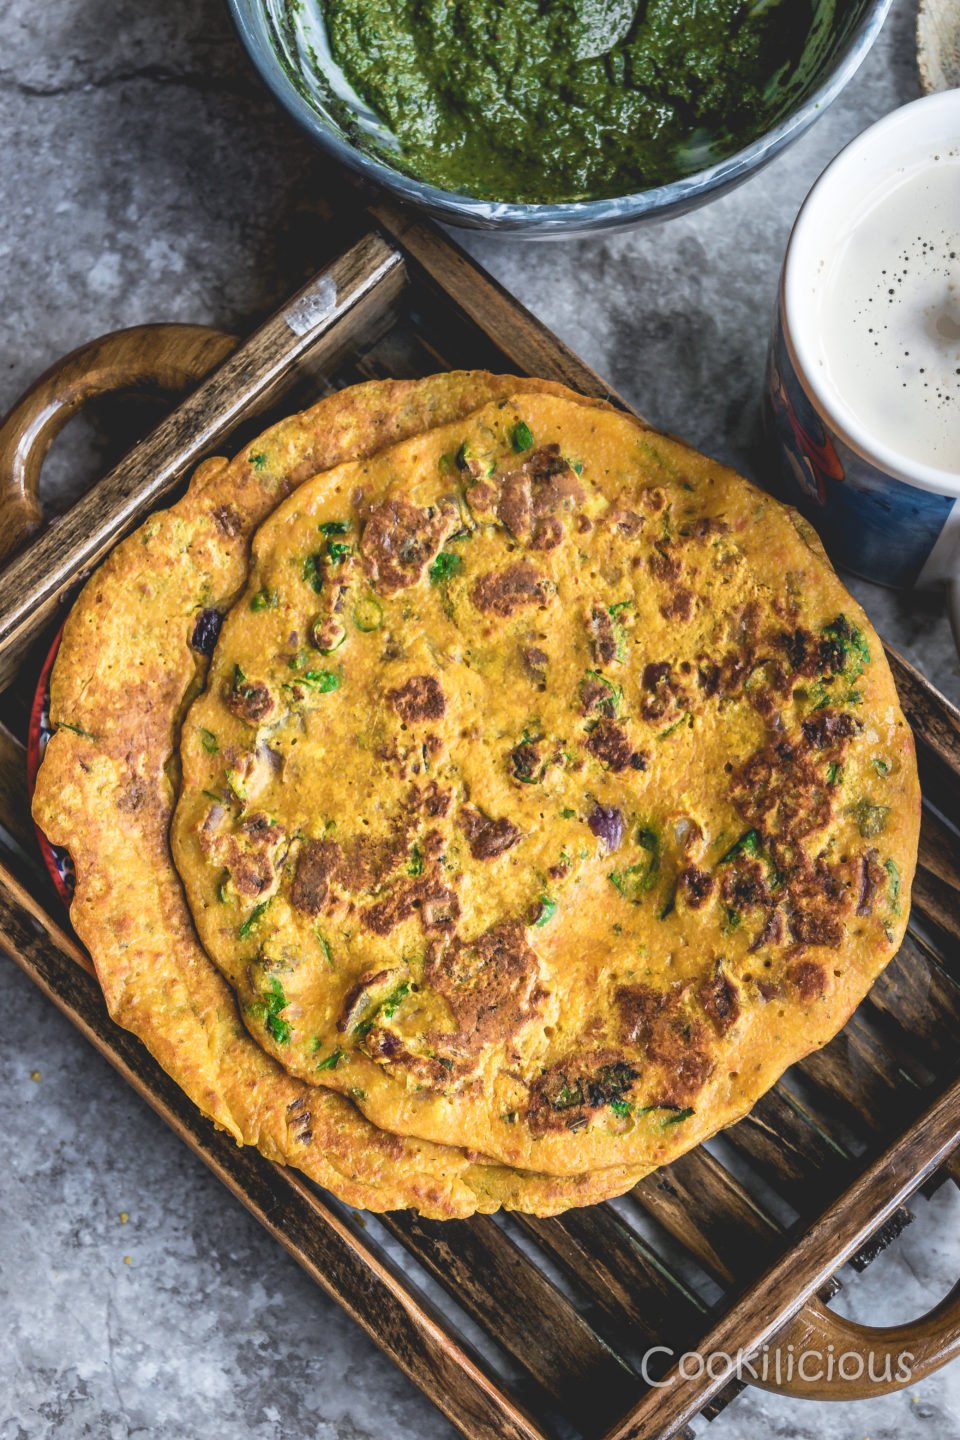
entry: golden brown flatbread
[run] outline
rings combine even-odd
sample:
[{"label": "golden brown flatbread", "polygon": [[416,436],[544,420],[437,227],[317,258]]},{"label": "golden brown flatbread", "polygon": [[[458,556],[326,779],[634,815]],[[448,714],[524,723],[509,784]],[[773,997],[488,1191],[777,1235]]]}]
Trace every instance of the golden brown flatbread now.
[{"label": "golden brown flatbread", "polygon": [[913,745],[878,638],[797,516],[725,468],[611,410],[588,409],[568,398],[527,392],[314,478],[274,512],[256,535],[248,587],[225,620],[205,693],[190,709],[182,732],[183,785],[173,849],[203,943],[239,996],[246,1025],[292,1076],[349,1093],[380,1128],[449,1145],[475,1146],[503,1163],[563,1175],[615,1166],[655,1167],[744,1114],[790,1063],[834,1036],[898,947],[906,921],[918,837],[919,793]]},{"label": "golden brown flatbread", "polygon": [[342,392],[269,430],[231,462],[214,458],[201,467],[181,502],[153,516],[115,550],[86,586],[69,617],[52,677],[52,718],[58,726],[39,772],[33,815],[50,840],[69,849],[76,865],[77,887],[70,918],[93,958],[112,1017],[139,1036],[162,1066],[217,1125],[276,1160],[292,1164],[354,1206],[380,1210],[413,1205],[428,1216],[455,1217],[505,1206],[543,1214],[595,1201],[628,1188],[641,1172],[625,1170],[561,1182],[483,1162],[476,1154],[402,1139],[375,1129],[348,1100],[289,1077],[250,1037],[240,1020],[234,997],[198,942],[169,853],[168,832],[177,781],[176,743],[182,711],[202,685],[221,614],[245,584],[249,536],[280,499],[307,477],[346,458],[365,454],[523,387],[560,388],[471,372],[412,382],[377,382]]}]

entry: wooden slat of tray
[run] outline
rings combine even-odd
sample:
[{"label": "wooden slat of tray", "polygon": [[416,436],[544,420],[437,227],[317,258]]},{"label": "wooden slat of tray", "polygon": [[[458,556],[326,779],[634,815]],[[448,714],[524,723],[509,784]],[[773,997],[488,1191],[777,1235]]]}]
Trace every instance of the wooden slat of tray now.
[{"label": "wooden slat of tray", "polygon": [[[132,1039],[101,1017],[102,1031],[71,1007],[75,992],[66,974],[83,956],[37,904],[0,870],[0,943],[33,946],[20,955],[22,965],[94,1041],[118,1067],[315,1276],[468,1436],[541,1437],[550,1427],[549,1407],[533,1417],[439,1313],[305,1183],[216,1135]],[[430,1272],[550,1395],[567,1404],[563,1373],[574,1337],[590,1336],[573,1373],[586,1391],[628,1373],[614,1357],[621,1340],[674,1336],[692,1346],[703,1324],[702,1302],[685,1290],[664,1260],[610,1206],[549,1221],[515,1221],[596,1307],[596,1324],[614,1347],[610,1350],[562,1293],[499,1225],[488,1220],[440,1229],[406,1216],[388,1224]],[[781,1088],[745,1129],[765,1180],[809,1214],[810,1183],[831,1203],[808,1232],[799,1271],[784,1262],[788,1243],[742,1182],[701,1149],[647,1181],[631,1201],[655,1219],[717,1283],[743,1287],[734,1309],[719,1307],[721,1325],[735,1313],[744,1336],[767,1335],[800,1303],[800,1295],[829,1289],[831,1272],[899,1208],[895,1193],[908,1193],[906,1137],[884,1124],[888,1168],[873,1171],[876,1189],[835,1201],[852,1161],[827,1139],[833,1120],[808,1113]],[[411,375],[447,366],[484,364],[557,378],[589,395],[610,395],[602,381],[436,230],[383,207],[375,212],[382,234],[352,246],[351,273],[360,298],[320,323],[316,336],[298,351],[299,360],[326,363],[329,384],[386,373]],[[944,810],[960,815],[960,724],[956,713],[898,656],[890,659],[917,737],[922,769],[934,775]],[[640,1381],[616,1400],[631,1413],[611,1426],[611,1434],[671,1434],[714,1396],[717,1385],[684,1385],[681,1410],[660,1407],[660,1393],[644,1397]],[[909,1045],[928,1022],[939,993],[909,995],[900,1032],[896,987],[879,985],[874,1010],[894,1041]],[[944,1120],[929,1113],[908,1142],[918,1184],[942,1156]],[[535,1306],[511,1302],[530,1293],[542,1298],[549,1325],[560,1330],[537,1358],[524,1352],[537,1342]],[[0,675],[6,674],[29,629],[0,625]],[[273,384],[284,385],[296,359],[283,334]],[[851,1073],[840,1075],[847,1111],[866,1104]],[[938,893],[945,923],[935,928],[935,940],[950,943],[949,894]],[[388,331],[378,312],[392,305],[406,316]],[[131,521],[111,515],[102,520],[118,535]],[[34,601],[44,603],[43,577],[35,576]],[[584,1415],[582,1431],[594,1435],[597,1416]],[[939,1048],[946,1067],[951,1058],[946,1035]],[[950,892],[952,878],[930,871]],[[100,998],[88,979],[89,1004]],[[10,607],[0,595],[0,623]],[[756,1282],[758,1263],[772,1267]],[[0,800],[4,758],[0,748]]]},{"label": "wooden slat of tray", "polygon": [[724,1132],[726,1139],[758,1170],[769,1187],[788,1200],[800,1214],[809,1214],[820,1201],[835,1190],[837,1171],[848,1173],[850,1157],[842,1142],[823,1129],[787,1085],[782,1082],[761,1097],[748,1116]]},{"label": "wooden slat of tray", "polygon": [[921,828],[920,851],[913,892],[913,917],[938,937],[937,951],[941,958],[951,966],[952,973],[960,977],[960,840],[935,813],[926,810]]},{"label": "wooden slat of tray", "polygon": [[919,940],[908,933],[897,957],[875,983],[866,1005],[885,1021],[889,1032],[897,1034],[909,1048],[919,1048],[932,1068],[957,1063],[957,1038],[960,1033],[960,987]]},{"label": "wooden slat of tray", "polygon": [[868,997],[835,1041],[801,1061],[796,1070],[820,1091],[824,1106],[846,1107],[861,1128],[872,1131],[881,1130],[890,1117],[900,1112],[904,1124],[919,1105],[918,1099],[932,1077],[957,1064],[957,1036],[960,1031],[960,988],[912,936],[908,934],[897,957],[875,983]]},{"label": "wooden slat of tray", "polygon": [[639,1392],[638,1379],[555,1287],[527,1259],[501,1227],[487,1217],[451,1222],[428,1221],[408,1210],[384,1217],[383,1223],[451,1294],[454,1298],[560,1405],[565,1414],[587,1433],[600,1434]]},{"label": "wooden slat of tray", "polygon": [[[759,1100],[747,1118],[724,1132],[724,1137],[775,1192],[785,1199],[802,1219],[808,1220],[830,1202],[839,1188],[850,1182],[861,1166],[848,1146],[834,1132],[834,1121],[816,1116],[790,1085],[781,1082]],[[900,1206],[887,1225],[881,1225],[866,1247],[849,1257],[854,1269],[863,1270],[914,1218],[908,1208]],[[881,1133],[890,1135],[892,1117],[887,1117]]]},{"label": "wooden slat of tray", "polygon": [[4,725],[0,724],[0,822],[22,846],[33,845],[33,830],[29,815],[30,807],[26,781],[26,754],[24,746]]},{"label": "wooden slat of tray", "polygon": [[782,1243],[781,1228],[712,1154],[701,1146],[643,1179],[632,1193],[632,1199],[656,1220],[699,1261],[709,1275],[721,1283],[742,1282],[767,1264]]},{"label": "wooden slat of tray", "polygon": [[905,1124],[918,1105],[920,1086],[911,1087],[907,1074],[875,1030],[871,1029],[858,1012],[831,1044],[807,1057],[797,1068],[806,1080],[818,1091],[824,1106],[843,1108],[847,1122],[872,1132],[882,1132],[891,1119]]},{"label": "wooden slat of tray", "polygon": [[706,1312],[706,1307],[672,1275],[668,1266],[621,1218],[612,1206],[596,1206],[581,1210],[572,1210],[561,1216],[547,1219],[520,1215],[516,1221],[570,1275],[597,1306],[619,1327],[628,1329],[632,1338],[654,1343],[668,1336],[675,1340],[691,1330]]}]

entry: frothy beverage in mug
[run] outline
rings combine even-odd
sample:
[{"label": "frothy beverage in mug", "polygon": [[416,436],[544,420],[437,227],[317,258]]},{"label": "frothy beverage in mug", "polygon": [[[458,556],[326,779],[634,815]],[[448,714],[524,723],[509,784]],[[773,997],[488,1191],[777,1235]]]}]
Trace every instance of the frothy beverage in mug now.
[{"label": "frothy beverage in mug", "polygon": [[863,430],[884,445],[910,460],[960,474],[960,149],[924,153],[900,167],[844,218],[835,248],[816,291],[819,361],[829,386],[841,397]]}]

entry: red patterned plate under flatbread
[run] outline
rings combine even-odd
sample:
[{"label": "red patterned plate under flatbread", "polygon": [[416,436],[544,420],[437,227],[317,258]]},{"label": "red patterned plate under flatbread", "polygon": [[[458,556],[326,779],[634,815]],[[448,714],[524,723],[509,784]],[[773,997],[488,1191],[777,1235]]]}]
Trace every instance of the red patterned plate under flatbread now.
[{"label": "red patterned plate under flatbread", "polygon": [[[47,745],[56,728],[50,721],[50,675],[59,648],[63,627],[57,633],[39,676],[30,715],[27,742],[27,781],[29,795],[32,801],[38,771]],[[72,899],[75,886],[75,872],[72,860],[66,849],[51,844],[39,827],[35,827],[41,853],[54,885],[62,900],[68,907]]]}]

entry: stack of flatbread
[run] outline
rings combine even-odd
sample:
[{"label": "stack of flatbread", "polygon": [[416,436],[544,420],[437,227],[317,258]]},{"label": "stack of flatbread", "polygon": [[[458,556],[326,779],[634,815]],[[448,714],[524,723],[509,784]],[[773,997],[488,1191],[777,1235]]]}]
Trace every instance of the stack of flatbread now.
[{"label": "stack of flatbread", "polygon": [[34,817],[50,841],[69,850],[77,872],[71,920],[93,958],[108,1006],[215,1124],[274,1160],[293,1165],[355,1207],[458,1218],[503,1207],[544,1215],[608,1198],[742,1115],[793,1061],[832,1038],[897,949],[906,923],[917,846],[919,794],[913,746],[879,642],[804,521],[732,473],[621,413],[539,380],[460,373],[351,387],[269,430],[234,458],[203,463],[183,498],[117,546],[72,608],[51,679],[52,737],[37,779]]}]

